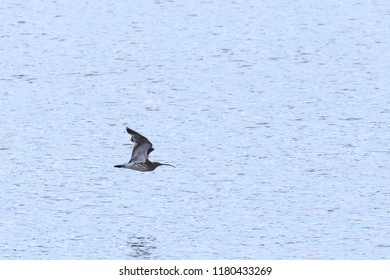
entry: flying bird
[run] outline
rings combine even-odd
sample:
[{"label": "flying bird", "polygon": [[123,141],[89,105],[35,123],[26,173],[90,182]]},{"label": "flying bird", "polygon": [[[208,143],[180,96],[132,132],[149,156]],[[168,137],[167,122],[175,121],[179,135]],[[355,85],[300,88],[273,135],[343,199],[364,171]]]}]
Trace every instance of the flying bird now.
[{"label": "flying bird", "polygon": [[142,172],[151,171],[155,170],[158,166],[165,165],[169,166],[174,167],[173,165],[150,161],[148,158],[149,155],[154,149],[151,142],[145,137],[130,128],[126,127],[126,131],[131,135],[131,141],[134,142],[131,158],[129,162],[124,164],[116,165],[113,167],[122,168],[126,168],[131,169]]}]

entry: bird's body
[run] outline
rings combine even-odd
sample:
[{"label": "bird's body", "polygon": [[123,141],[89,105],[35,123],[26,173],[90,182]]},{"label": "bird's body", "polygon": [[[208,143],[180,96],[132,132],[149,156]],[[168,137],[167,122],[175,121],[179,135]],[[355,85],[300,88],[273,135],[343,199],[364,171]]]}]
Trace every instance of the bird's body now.
[{"label": "bird's body", "polygon": [[158,167],[160,165],[157,165],[151,162],[152,161],[146,161],[148,162],[131,163],[131,162],[124,164],[119,165],[115,165],[115,167],[121,168],[125,168],[132,169],[138,171],[144,172],[148,171],[152,171]]},{"label": "bird's body", "polygon": [[131,140],[134,144],[131,158],[129,162],[124,164],[116,165],[113,167],[122,168],[126,168],[131,169],[142,172],[151,171],[155,170],[158,166],[163,165],[174,167],[173,165],[150,161],[148,158],[149,155],[154,149],[151,142],[145,137],[133,130],[127,127],[126,130],[132,136]]}]

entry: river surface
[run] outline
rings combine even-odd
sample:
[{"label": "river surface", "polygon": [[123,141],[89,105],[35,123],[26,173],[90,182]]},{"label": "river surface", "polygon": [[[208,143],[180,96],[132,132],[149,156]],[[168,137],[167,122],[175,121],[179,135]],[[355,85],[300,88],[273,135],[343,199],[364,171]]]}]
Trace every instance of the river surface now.
[{"label": "river surface", "polygon": [[[116,1],[63,1],[5,1],[0,6],[0,259],[390,259],[390,3],[386,1],[217,1],[171,1]],[[130,138],[125,131],[126,125],[143,134],[155,145],[151,160],[174,164],[176,168],[163,166],[152,172],[144,173],[112,167],[130,160]]]}]

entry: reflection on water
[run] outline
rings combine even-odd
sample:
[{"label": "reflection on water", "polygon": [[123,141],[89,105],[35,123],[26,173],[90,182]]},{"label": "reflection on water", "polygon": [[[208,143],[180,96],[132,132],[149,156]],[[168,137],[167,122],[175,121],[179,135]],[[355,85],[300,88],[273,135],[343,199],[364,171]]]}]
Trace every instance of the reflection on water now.
[{"label": "reflection on water", "polygon": [[156,248],[154,244],[155,244],[156,239],[152,237],[147,237],[131,236],[130,238],[129,236],[129,240],[127,243],[131,250],[131,252],[127,255],[130,257],[136,259],[149,259],[152,254],[155,254],[155,250]]}]

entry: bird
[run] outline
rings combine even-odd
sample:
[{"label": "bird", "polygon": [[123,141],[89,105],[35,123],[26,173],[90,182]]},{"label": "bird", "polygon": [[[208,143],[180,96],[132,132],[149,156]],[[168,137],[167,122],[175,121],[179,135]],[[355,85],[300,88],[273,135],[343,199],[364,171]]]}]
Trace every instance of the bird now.
[{"label": "bird", "polygon": [[124,164],[115,165],[114,167],[119,168],[126,168],[138,171],[145,172],[154,170],[158,167],[164,165],[174,167],[173,165],[164,163],[154,162],[150,161],[148,158],[149,155],[154,149],[151,142],[147,138],[135,131],[127,127],[126,126],[126,131],[131,137],[131,141],[134,143],[131,158],[129,162]]}]

